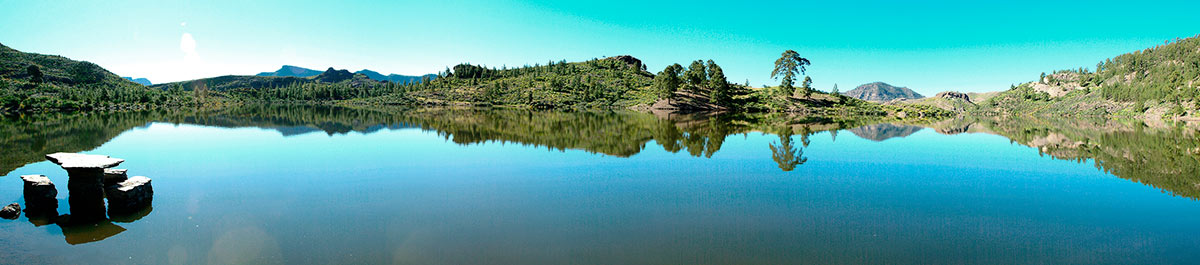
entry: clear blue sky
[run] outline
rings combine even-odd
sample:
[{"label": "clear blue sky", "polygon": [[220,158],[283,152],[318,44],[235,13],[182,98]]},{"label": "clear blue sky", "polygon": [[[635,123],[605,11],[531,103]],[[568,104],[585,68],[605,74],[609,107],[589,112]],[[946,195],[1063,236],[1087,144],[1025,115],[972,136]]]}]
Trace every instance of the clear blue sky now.
[{"label": "clear blue sky", "polygon": [[460,1],[66,1],[0,0],[0,43],[24,51],[60,55],[94,62],[122,76],[148,77],[155,82],[177,81],[226,74],[250,74],[278,69],[283,63],[312,68],[370,69],[385,73],[416,74],[432,73],[461,62],[515,66],[564,59],[570,61],[625,54],[641,58],[655,72],[672,63],[685,64],[696,59],[712,59],[723,66],[731,80],[740,83],[749,79],[754,86],[778,83],[768,77],[773,62],[785,49],[793,49],[814,62],[809,72],[819,89],[826,90],[836,82],[843,92],[866,82],[883,81],[928,94],[946,90],[987,91],[1006,89],[1010,84],[1033,80],[1043,71],[1091,66],[1107,57],[1157,45],[1169,39],[1200,34],[1200,1],[995,1],[799,1],[695,1],[677,2],[629,1],[520,1],[498,0]]}]

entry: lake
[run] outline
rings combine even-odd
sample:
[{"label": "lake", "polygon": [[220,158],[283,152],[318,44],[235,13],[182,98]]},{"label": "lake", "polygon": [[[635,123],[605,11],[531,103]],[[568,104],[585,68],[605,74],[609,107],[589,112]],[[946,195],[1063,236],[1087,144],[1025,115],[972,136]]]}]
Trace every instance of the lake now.
[{"label": "lake", "polygon": [[24,203],[20,175],[45,174],[58,186],[58,214],[70,214],[66,171],[42,157],[53,152],[79,152],[127,159],[118,168],[153,179],[153,207],[88,225],[58,224],[52,216],[0,221],[0,263],[189,264],[397,263],[402,264],[577,264],[1036,263],[1180,264],[1200,261],[1200,138],[1193,128],[1098,120],[1046,120],[1030,118],[963,118],[923,123],[845,120],[779,115],[681,115],[620,112],[544,112],[519,110],[368,108],[297,106],[244,106],[225,110],[34,115],[1,119],[0,204]]}]

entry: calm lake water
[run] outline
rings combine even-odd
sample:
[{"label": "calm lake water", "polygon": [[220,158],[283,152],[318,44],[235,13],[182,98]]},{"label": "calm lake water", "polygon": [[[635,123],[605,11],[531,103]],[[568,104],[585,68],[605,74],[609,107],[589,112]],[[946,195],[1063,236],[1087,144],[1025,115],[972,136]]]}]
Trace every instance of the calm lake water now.
[{"label": "calm lake water", "polygon": [[633,113],[578,113],[453,109],[352,109],[321,107],[257,106],[206,112],[145,112],[79,115],[56,114],[1,119],[0,204],[23,203],[21,174],[45,174],[58,186],[59,214],[69,214],[66,172],[42,156],[59,151],[109,155],[128,160],[119,167],[152,178],[155,192],[152,209],[83,227],[30,219],[0,220],[0,263],[279,264],[313,263],[488,264],[714,264],[863,263],[1104,263],[1179,264],[1200,261],[1200,141],[1195,130],[1177,127],[1157,128],[1111,121],[963,118],[927,124],[903,124],[762,115],[657,115]]}]

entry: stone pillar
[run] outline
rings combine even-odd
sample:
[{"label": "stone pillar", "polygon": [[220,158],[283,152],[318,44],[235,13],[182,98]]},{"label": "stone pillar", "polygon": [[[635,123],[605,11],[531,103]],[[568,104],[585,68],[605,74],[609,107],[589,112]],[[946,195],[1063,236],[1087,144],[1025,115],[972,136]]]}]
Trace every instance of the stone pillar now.
[{"label": "stone pillar", "polygon": [[68,181],[68,203],[70,204],[72,221],[77,221],[88,222],[102,220],[107,218],[105,207],[104,194],[104,187],[102,182],[103,174],[103,168],[85,168],[81,169],[69,169],[67,170],[70,177]]}]

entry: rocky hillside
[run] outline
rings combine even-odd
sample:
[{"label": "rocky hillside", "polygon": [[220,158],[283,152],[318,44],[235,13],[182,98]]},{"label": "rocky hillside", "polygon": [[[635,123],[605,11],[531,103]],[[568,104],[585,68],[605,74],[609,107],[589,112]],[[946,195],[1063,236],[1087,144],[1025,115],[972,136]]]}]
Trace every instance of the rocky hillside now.
[{"label": "rocky hillside", "polygon": [[861,85],[852,90],[841,93],[850,97],[869,101],[882,102],[898,99],[917,99],[925,97],[905,87],[896,87],[880,81]]},{"label": "rocky hillside", "polygon": [[1126,116],[1151,119],[1191,117],[1200,117],[1200,36],[1185,39],[1177,39],[1155,47],[1120,55],[1097,64],[1094,69],[1082,68],[1056,71],[1049,74],[1044,73],[1035,81],[1015,86],[992,99],[981,104],[990,112],[996,113],[1049,115]]}]

